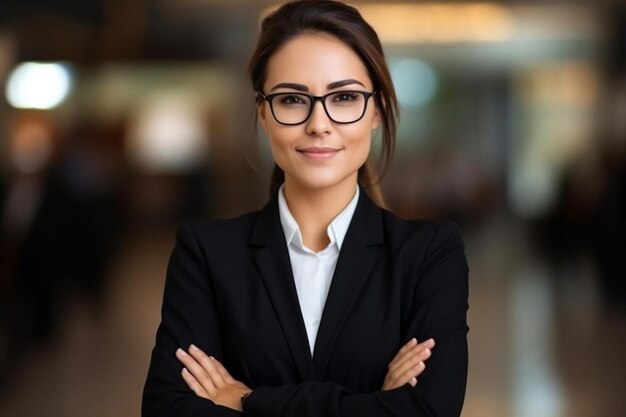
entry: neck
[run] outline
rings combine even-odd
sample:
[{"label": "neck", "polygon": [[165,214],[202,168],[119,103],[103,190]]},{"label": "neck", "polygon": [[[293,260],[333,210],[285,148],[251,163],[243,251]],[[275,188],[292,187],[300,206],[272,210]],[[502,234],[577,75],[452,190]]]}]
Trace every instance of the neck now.
[{"label": "neck", "polygon": [[345,209],[354,196],[356,188],[356,176],[329,188],[313,189],[301,187],[286,176],[285,181],[284,195],[291,213],[298,225],[305,245],[316,252],[322,250],[328,246],[329,240],[327,229],[334,218]]}]

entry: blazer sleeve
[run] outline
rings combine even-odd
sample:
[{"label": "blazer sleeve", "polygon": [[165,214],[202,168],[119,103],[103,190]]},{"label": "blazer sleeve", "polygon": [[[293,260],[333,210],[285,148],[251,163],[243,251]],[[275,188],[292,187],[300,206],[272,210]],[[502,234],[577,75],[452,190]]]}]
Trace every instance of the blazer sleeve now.
[{"label": "blazer sleeve", "polygon": [[[309,382],[278,387],[256,387],[244,403],[244,415],[258,417],[359,417],[364,416],[379,417],[459,417],[463,405],[467,373],[467,331],[466,314],[468,306],[468,269],[464,253],[464,247],[457,225],[442,222],[432,236],[424,257],[411,268],[412,300],[404,327],[407,341],[415,335],[421,342],[432,336],[437,341],[432,356],[426,363],[426,369],[418,379],[418,384],[414,388],[407,384],[397,389],[364,394],[351,392],[337,383],[329,382]],[[418,258],[419,254],[401,253],[397,259],[409,257]],[[405,252],[417,247],[409,242],[401,252]]]},{"label": "blazer sleeve", "polygon": [[175,356],[176,349],[180,347],[187,349],[192,342],[203,346],[221,357],[222,349],[219,324],[215,307],[215,298],[212,289],[206,260],[190,227],[183,223],[178,232],[176,244],[169,262],[162,307],[162,318],[158,329],[142,400],[142,417],[166,416],[171,417],[239,417],[241,413],[225,407],[219,406],[208,400],[196,396],[194,392],[188,388],[181,375],[182,366]]}]

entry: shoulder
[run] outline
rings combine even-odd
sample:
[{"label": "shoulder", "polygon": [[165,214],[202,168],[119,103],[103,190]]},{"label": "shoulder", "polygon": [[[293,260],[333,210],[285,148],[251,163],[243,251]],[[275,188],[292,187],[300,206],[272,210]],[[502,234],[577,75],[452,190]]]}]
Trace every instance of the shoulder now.
[{"label": "shoulder", "polygon": [[250,235],[252,229],[260,211],[255,211],[235,217],[227,219],[195,219],[182,222],[179,227],[177,237],[177,241],[193,242],[202,248],[209,248],[230,247],[243,245],[247,245]]},{"label": "shoulder", "polygon": [[359,236],[364,243],[384,243],[391,255],[395,257],[401,251],[419,252],[424,253],[439,247],[459,247],[463,250],[463,244],[460,229],[456,223],[446,220],[422,219],[407,219],[401,218],[394,213],[384,208],[377,206],[364,192],[353,218],[354,234]]},{"label": "shoulder", "polygon": [[402,259],[416,266],[426,267],[431,263],[443,258],[451,257],[458,259],[460,263],[465,264],[465,248],[460,228],[456,223],[448,220],[418,219],[403,219],[386,210],[381,209],[385,235],[385,240],[393,257],[397,260]]},{"label": "shoulder", "polygon": [[383,211],[387,245],[394,267],[400,274],[410,294],[418,294],[420,303],[426,303],[428,299],[440,289],[447,288],[446,295],[449,299],[455,294],[459,296],[459,303],[466,302],[467,298],[469,268],[465,254],[465,248],[460,229],[455,222],[444,220],[408,220],[399,218],[391,213]]},{"label": "shoulder", "polygon": [[428,246],[438,246],[453,242],[463,245],[460,228],[456,223],[448,220],[422,219],[404,219],[385,209],[381,209],[383,222],[386,238],[391,244],[398,245],[404,245],[410,242],[424,244]]}]

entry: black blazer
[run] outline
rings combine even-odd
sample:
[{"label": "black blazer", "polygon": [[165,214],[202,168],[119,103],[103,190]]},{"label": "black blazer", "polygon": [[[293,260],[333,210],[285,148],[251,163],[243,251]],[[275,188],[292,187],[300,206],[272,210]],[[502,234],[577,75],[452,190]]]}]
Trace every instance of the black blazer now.
[{"label": "black blazer", "polygon": [[[269,417],[428,416],[459,416],[464,398],[467,370],[466,312],[468,307],[468,272],[463,245],[457,226],[448,222],[402,220],[374,205],[363,190],[343,244],[325,306],[312,359],[293,281],[288,251],[280,222],[277,200],[273,199],[260,211],[229,220],[192,222],[181,226],[168,268],[160,324],[143,395],[142,415],[146,417],[167,416],[239,416],[243,414],[196,396],[186,385],[181,376],[182,366],[174,355],[178,347],[187,348],[192,343],[219,359],[234,377],[255,390],[245,401],[244,415]],[[432,336],[437,343],[416,388],[407,385],[390,391],[381,391],[388,364],[401,346],[413,337],[423,341]]]}]

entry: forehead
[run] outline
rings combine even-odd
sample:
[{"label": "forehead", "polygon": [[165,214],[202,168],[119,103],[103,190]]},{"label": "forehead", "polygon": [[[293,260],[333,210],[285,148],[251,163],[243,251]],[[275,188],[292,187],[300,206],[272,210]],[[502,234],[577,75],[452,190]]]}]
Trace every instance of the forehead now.
[{"label": "forehead", "polygon": [[354,79],[363,83],[367,88],[371,88],[372,84],[365,65],[358,55],[345,43],[332,35],[324,33],[312,33],[299,35],[288,42],[275,52],[269,60],[267,68],[267,77],[263,88],[267,89],[278,83],[285,82],[299,83],[308,86],[312,91],[318,89],[325,89],[326,85],[336,81],[347,79]]}]

